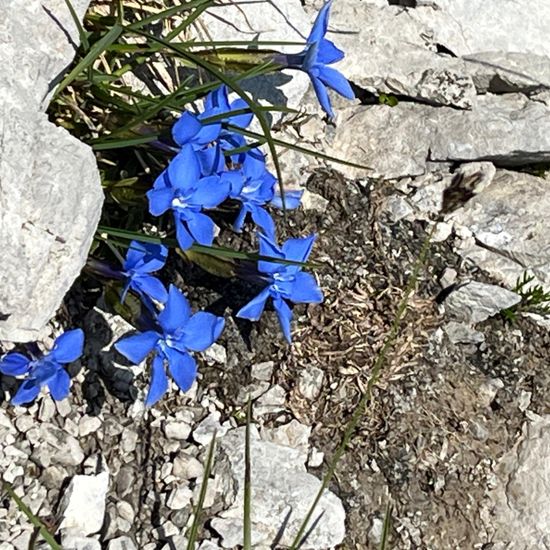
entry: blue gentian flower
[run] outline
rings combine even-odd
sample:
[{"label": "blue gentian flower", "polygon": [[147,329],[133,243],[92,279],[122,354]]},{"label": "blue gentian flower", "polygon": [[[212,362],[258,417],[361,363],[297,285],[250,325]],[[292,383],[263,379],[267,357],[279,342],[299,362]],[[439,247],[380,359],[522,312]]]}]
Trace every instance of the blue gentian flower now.
[{"label": "blue gentian flower", "polygon": [[334,117],[327,87],[335,91],[347,99],[354,99],[355,95],[347,79],[338,71],[327,66],[342,60],[346,55],[329,40],[325,38],[328,28],[328,21],[332,0],[329,0],[319,12],[307,41],[307,48],[300,54],[295,54],[279,56],[278,60],[283,62],[290,68],[298,69],[307,72],[312,82],[315,92],[323,110],[332,118]]},{"label": "blue gentian flower", "polygon": [[51,351],[42,357],[30,359],[19,353],[9,353],[0,360],[0,372],[5,375],[12,376],[26,376],[10,403],[14,405],[21,405],[33,401],[38,395],[42,386],[47,386],[54,400],[62,400],[68,395],[70,386],[70,378],[63,366],[76,360],[83,354],[84,334],[81,329],[75,329],[64,333],[57,338]]},{"label": "blue gentian flower", "polygon": [[239,98],[229,103],[227,87],[223,85],[206,95],[203,112],[196,115],[186,110],[172,127],[172,135],[175,142],[181,147],[190,144],[197,153],[201,166],[201,172],[203,176],[215,174],[223,170],[225,166],[223,151],[238,148],[245,144],[243,138],[223,128],[223,124],[231,124],[243,128],[249,126],[253,117],[253,113],[246,113],[238,115],[232,115],[210,122],[206,119],[234,111],[244,109],[248,107],[245,101]]},{"label": "blue gentian flower", "polygon": [[130,243],[124,263],[122,273],[126,280],[122,291],[121,300],[123,303],[129,290],[134,290],[146,303],[151,299],[161,303],[165,303],[167,296],[167,292],[163,284],[156,278],[149,274],[160,269],[165,265],[168,255],[168,251],[167,247],[161,244],[139,242],[134,240]]},{"label": "blue gentian flower", "polygon": [[[221,175],[222,179],[226,179],[230,184],[230,198],[236,199],[242,203],[242,207],[233,226],[239,233],[249,212],[255,224],[263,230],[264,234],[274,239],[275,233],[275,223],[263,206],[270,203],[277,207],[282,209],[282,201],[280,196],[276,196],[277,180],[266,168],[265,155],[256,148],[246,153],[241,167],[235,170],[229,170]],[[298,208],[303,191],[290,191],[285,194],[285,207],[289,209]]]},{"label": "blue gentian flower", "polygon": [[214,240],[214,222],[201,210],[215,207],[225,200],[229,193],[229,183],[218,176],[201,177],[201,171],[199,161],[193,147],[188,144],[176,155],[154,183],[153,189],[147,192],[150,213],[158,216],[171,209],[174,215],[177,239],[182,250],[188,250],[195,241],[203,245],[210,246]]},{"label": "blue gentian flower", "polygon": [[249,108],[245,101],[239,98],[229,103],[227,87],[223,85],[208,94],[205,100],[203,112],[197,115],[186,110],[172,127],[172,135],[175,142],[181,147],[187,144],[192,144],[196,150],[218,139],[222,131],[222,123],[229,123],[244,128],[249,125],[253,117],[252,113],[229,116],[212,122],[203,122],[207,119],[233,111]]},{"label": "blue gentian flower", "polygon": [[[280,326],[287,341],[291,344],[291,329],[292,311],[287,302],[300,303],[320,303],[323,299],[323,295],[314,277],[310,274],[302,271],[301,265],[286,264],[264,261],[258,261],[258,270],[264,274],[264,279],[269,283],[263,290],[237,313],[238,317],[244,318],[255,321],[260,318],[269,297],[273,299],[273,305],[278,317]],[[300,262],[305,262],[310,255],[316,236],[297,239],[289,239],[280,247],[268,236],[260,235],[260,255]]]},{"label": "blue gentian flower", "polygon": [[200,311],[192,315],[188,301],[180,290],[171,284],[169,289],[168,298],[163,310],[158,316],[158,330],[152,330],[124,338],[115,344],[115,348],[130,361],[135,364],[142,362],[150,353],[154,351],[150,386],[145,405],[150,406],[157,402],[168,389],[168,379],[165,366],[167,364],[169,372],[179,388],[183,391],[190,390],[197,373],[197,364],[188,351],[203,351],[212,345],[220,335],[224,326],[224,319],[209,313]]}]

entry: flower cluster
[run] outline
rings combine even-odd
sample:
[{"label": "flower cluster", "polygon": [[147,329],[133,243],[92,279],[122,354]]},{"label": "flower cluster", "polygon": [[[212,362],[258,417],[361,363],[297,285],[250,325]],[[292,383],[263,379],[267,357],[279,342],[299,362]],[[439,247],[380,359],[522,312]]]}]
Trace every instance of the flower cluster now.
[{"label": "flower cluster", "polygon": [[[288,239],[281,245],[277,244],[276,225],[267,207],[293,209],[299,206],[302,192],[289,190],[282,198],[275,176],[267,169],[265,154],[256,146],[248,142],[241,132],[253,122],[253,116],[246,101],[240,98],[230,102],[226,86],[220,86],[207,95],[201,112],[184,111],[172,127],[173,146],[162,146],[174,151],[175,155],[147,193],[150,214],[157,217],[171,211],[177,243],[184,252],[197,243],[208,247],[213,244],[216,227],[208,212],[228,200],[241,204],[232,228],[239,233],[249,217],[258,229],[259,258],[253,279],[263,287],[258,295],[238,311],[237,316],[253,321],[259,320],[270,298],[285,339],[291,343],[292,303],[321,303],[323,295],[314,277],[303,270],[313,247],[315,236]],[[151,378],[146,404],[151,407],[168,391],[170,376],[182,391],[188,391],[197,375],[197,364],[191,353],[204,351],[218,339],[224,327],[224,319],[202,311],[192,314],[190,305],[181,291],[172,284],[168,289],[152,274],[165,266],[169,251],[165,245],[132,241],[120,266],[115,268],[95,259],[89,260],[88,267],[93,273],[118,280],[120,284],[120,301],[124,302],[129,292],[138,297],[143,305],[141,316],[135,321],[141,331],[117,341],[115,348],[132,363],[140,363],[149,357],[151,361]],[[0,374],[24,378],[11,402],[17,405],[32,402],[46,386],[55,400],[64,399],[69,392],[70,378],[64,366],[82,356],[84,337],[82,329],[67,331],[55,340],[52,350],[46,354],[33,353],[30,358],[20,353],[9,353],[0,360]],[[272,61],[279,67],[305,71],[310,77],[321,106],[329,116],[333,115],[327,87],[348,98],[354,97],[350,84],[339,72],[328,66],[342,59],[344,55],[333,43],[325,38],[331,4],[329,0],[321,10],[307,40],[306,48],[299,54],[274,54]]]}]

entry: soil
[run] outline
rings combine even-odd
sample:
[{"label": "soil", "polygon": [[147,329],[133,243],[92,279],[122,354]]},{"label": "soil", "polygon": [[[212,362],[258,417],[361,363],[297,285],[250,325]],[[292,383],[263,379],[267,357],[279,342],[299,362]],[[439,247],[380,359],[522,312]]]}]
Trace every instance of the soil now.
[{"label": "soil", "polygon": [[[332,487],[342,498],[348,511],[348,534],[342,548],[378,548],[380,523],[391,504],[391,548],[480,548],[491,543],[491,529],[481,519],[493,477],[492,466],[517,440],[525,416],[519,405],[520,396],[531,393],[530,409],[541,414],[550,412],[548,332],[522,317],[513,325],[497,317],[478,327],[487,337],[480,350],[450,345],[439,329],[445,322],[437,303],[441,288],[436,280],[445,267],[455,267],[461,280],[470,277],[475,268],[462,263],[449,243],[433,244],[393,350],[386,363],[372,403],[338,467]],[[373,181],[366,185],[347,181],[334,172],[319,172],[309,180],[307,188],[329,200],[327,212],[303,211],[289,213],[286,227],[280,218],[279,229],[290,236],[318,233],[312,259],[324,266],[317,272],[327,300],[322,305],[296,307],[292,348],[283,343],[273,311],[254,324],[231,317],[221,343],[227,348],[229,361],[227,370],[205,368],[203,385],[215,386],[230,409],[242,407],[238,390],[250,383],[248,365],[269,360],[276,361],[275,381],[289,390],[291,414],[303,423],[313,425],[313,445],[327,454],[325,464],[315,472],[322,475],[368,382],[374,360],[389,331],[413,265],[426,236],[426,224],[402,222],[389,226],[377,209],[385,193],[381,184]],[[219,313],[234,314],[257,290],[248,284],[206,275],[200,268],[187,266],[181,280],[192,302]],[[313,404],[303,399],[295,388],[300,371],[313,367],[321,368],[325,374],[322,396]],[[221,244],[255,250],[255,236],[250,232],[238,237],[224,231]],[[476,280],[488,280],[482,273],[475,272]]]},{"label": "soil", "polygon": [[[488,494],[494,480],[493,465],[517,442],[527,407],[538,414],[550,413],[549,334],[525,317],[512,324],[498,316],[477,327],[487,338],[479,347],[452,346],[441,329],[446,320],[439,304],[441,289],[437,279],[446,267],[455,268],[461,281],[473,275],[483,281],[488,279],[474,267],[462,263],[449,241],[432,245],[400,330],[375,388],[374,397],[336,471],[331,487],[342,499],[347,510],[347,537],[341,548],[378,549],[382,522],[390,515],[389,548],[491,548],[492,527],[486,521],[492,507]],[[259,290],[248,282],[214,276],[178,258],[169,265],[170,279],[185,289],[192,304],[226,316],[226,328],[219,342],[228,350],[226,367],[201,366],[201,392],[215,394],[230,417],[243,409],[241,389],[251,383],[250,366],[263,361],[275,361],[274,381],[287,389],[290,414],[276,415],[269,422],[282,425],[293,417],[313,427],[311,444],[325,453],[325,462],[312,473],[322,476],[368,383],[374,361],[390,329],[413,266],[426,236],[425,222],[389,224],[379,206],[388,190],[381,182],[353,183],[330,171],[320,171],[307,182],[307,189],[328,199],[327,211],[289,211],[286,225],[279,214],[278,230],[287,237],[317,233],[318,237],[311,260],[322,265],[316,271],[326,298],[322,305],[296,307],[292,347],[283,342],[274,312],[268,311],[257,324],[237,319],[234,314]],[[321,396],[313,403],[304,399],[296,389],[300,372],[313,366],[322,369],[325,375]],[[249,250],[256,250],[256,236],[251,231],[239,235],[223,230],[219,244]],[[144,448],[143,467],[153,475],[163,450],[152,442]],[[140,508],[135,527],[151,525],[151,514],[162,516],[154,505]],[[171,409],[182,406],[187,399],[176,393],[167,397],[162,406]],[[217,220],[220,225],[231,223],[230,215]]]}]

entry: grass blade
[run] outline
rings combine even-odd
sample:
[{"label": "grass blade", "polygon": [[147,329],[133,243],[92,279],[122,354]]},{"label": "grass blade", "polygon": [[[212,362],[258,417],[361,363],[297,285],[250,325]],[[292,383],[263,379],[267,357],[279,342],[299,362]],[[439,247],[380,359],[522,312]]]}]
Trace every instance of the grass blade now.
[{"label": "grass blade", "polygon": [[216,438],[216,432],[214,432],[210,443],[203,477],[197,504],[194,510],[194,515],[193,522],[188,533],[188,539],[187,550],[195,550],[196,541],[200,524],[200,520],[203,510],[204,503],[208,482],[212,469],[214,458],[214,454]]},{"label": "grass blade", "polygon": [[391,524],[392,512],[392,505],[390,500],[387,506],[383,526],[383,530],[380,545],[380,550],[386,550],[386,546],[388,542]]},{"label": "grass blade", "polygon": [[184,3],[172,7],[144,18],[129,25],[127,28],[131,30],[140,30],[145,26],[159,20],[164,20],[185,11],[189,11],[202,5],[212,3],[212,0],[196,0]]},{"label": "grass blade", "polygon": [[117,40],[121,34],[123,29],[122,25],[115,24],[104,36],[93,45],[85,56],[69,73],[61,82],[58,86],[54,94],[54,98],[58,96],[70,83],[74,81],[77,76],[87,68],[91,66],[93,63],[106,48]]},{"label": "grass blade", "polygon": [[52,550],[63,550],[61,546],[56,542],[52,534],[47,529],[43,523],[28,507],[15,492],[10,484],[4,481],[2,484],[3,489],[16,504],[19,509],[28,519],[33,526],[38,529],[40,534]]},{"label": "grass blade", "polygon": [[88,39],[88,35],[83,27],[79,17],[70,0],[65,0],[66,4],[77,29],[79,36],[80,42],[85,51],[88,51],[90,46]]},{"label": "grass blade", "polygon": [[252,546],[251,545],[251,458],[250,435],[250,428],[252,419],[251,408],[251,400],[249,395],[247,405],[245,439],[245,469],[244,490],[243,513],[243,550],[250,550]]},{"label": "grass blade", "polygon": [[374,363],[371,376],[368,381],[366,390],[347,425],[341,442],[334,456],[324,477],[320,488],[297,533],[291,546],[291,550],[297,550],[302,543],[305,532],[320,500],[328,486],[335,472],[337,465],[348,445],[363,415],[367,405],[371,402],[373,389],[379,379],[386,357],[398,334],[401,322],[405,314],[409,300],[416,286],[420,270],[425,263],[430,247],[431,240],[436,226],[435,223],[423,244],[419,256],[416,261],[403,296],[399,304],[398,309],[388,333]]}]

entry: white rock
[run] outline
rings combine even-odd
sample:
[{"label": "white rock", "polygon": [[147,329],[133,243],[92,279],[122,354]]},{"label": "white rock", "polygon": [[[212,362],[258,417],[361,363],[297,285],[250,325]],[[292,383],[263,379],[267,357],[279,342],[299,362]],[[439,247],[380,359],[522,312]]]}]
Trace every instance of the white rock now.
[{"label": "white rock", "polygon": [[450,294],[444,302],[447,313],[459,321],[471,324],[475,324],[481,322],[498,313],[502,310],[513,306],[520,301],[520,297],[515,293],[498,286],[473,281],[459,287]]},{"label": "white rock", "polygon": [[185,422],[181,421],[174,421],[170,420],[165,423],[164,427],[164,431],[167,438],[172,439],[180,440],[184,440],[188,439],[192,429],[191,425]]},{"label": "white rock", "polygon": [[124,501],[119,501],[116,505],[117,512],[121,518],[125,520],[131,524],[134,522],[135,517],[135,513],[133,508],[128,502]]},{"label": "white rock", "polygon": [[193,439],[201,445],[205,446],[209,445],[215,433],[217,438],[222,436],[228,431],[228,425],[226,422],[223,426],[220,422],[221,413],[216,410],[208,415],[205,419],[203,419],[193,431]]},{"label": "white rock", "polygon": [[93,538],[84,537],[80,536],[75,536],[71,535],[62,538],[63,550],[101,550],[101,545],[99,541]]},{"label": "white rock", "polygon": [[447,323],[443,328],[449,339],[454,344],[478,344],[485,341],[485,337],[483,333],[477,331],[467,324],[452,321]]},{"label": "white rock", "polygon": [[32,456],[34,460],[44,467],[48,467],[52,464],[60,464],[66,466],[76,466],[81,464],[84,459],[84,454],[80,445],[76,439],[54,425],[47,423],[42,423],[36,428],[31,428],[27,433],[27,438],[33,449]]},{"label": "white rock", "polygon": [[107,493],[109,482],[109,476],[107,472],[103,472],[97,475],[77,475],[72,478],[64,494],[60,507],[63,518],[59,528],[66,533],[72,533],[82,535],[94,534],[100,530],[104,520]]},{"label": "white rock", "polygon": [[88,435],[97,431],[101,426],[101,421],[98,417],[85,415],[80,418],[78,426],[79,432],[81,437],[84,437]]},{"label": "white rock", "polygon": [[176,478],[184,480],[201,479],[204,472],[204,468],[199,460],[192,456],[182,451],[174,458],[173,465],[173,474]]},{"label": "white rock", "polygon": [[202,353],[202,355],[208,364],[212,364],[216,363],[221,364],[225,364],[227,360],[227,350],[221,345],[217,343],[214,343]]},{"label": "white rock", "polygon": [[316,193],[311,192],[305,188],[301,201],[301,205],[304,210],[314,210],[318,212],[325,212],[329,203],[329,201],[320,195]]},{"label": "white rock", "polygon": [[254,379],[267,382],[271,382],[271,379],[275,365],[273,361],[269,361],[260,363],[251,366],[251,375]]},{"label": "white rock", "polygon": [[131,538],[127,536],[122,536],[117,538],[110,540],[107,546],[107,550],[138,550]]},{"label": "white rock", "polygon": [[261,437],[263,440],[290,447],[301,452],[304,463],[307,458],[309,450],[309,439],[312,428],[301,423],[295,419],[287,424],[273,428],[261,428]]},{"label": "white rock", "polygon": [[318,450],[317,448],[313,447],[310,451],[309,457],[308,460],[308,466],[311,468],[315,468],[321,466],[324,460],[324,454],[323,452]]},{"label": "white rock", "polygon": [[253,413],[255,417],[263,416],[263,415],[276,413],[285,410],[286,392],[281,386],[275,385],[260,397],[258,399],[253,406]]},{"label": "white rock", "polygon": [[[260,440],[257,431],[253,426],[251,433],[251,468],[253,498],[252,517],[252,545],[270,545],[283,525],[286,525],[279,546],[283,547],[290,544],[314,497],[320,486],[321,481],[306,472],[302,453],[292,448]],[[229,460],[230,468],[227,474],[235,488],[236,494],[232,505],[212,520],[212,526],[222,537],[223,548],[235,548],[242,543],[243,506],[244,490],[244,427],[229,431],[220,441],[220,452]],[[341,501],[328,490],[322,497],[317,510],[319,514],[323,513],[322,519],[301,548],[319,550],[333,547],[341,543],[345,534],[345,513]]]},{"label": "white rock", "polygon": [[315,400],[320,394],[324,378],[324,372],[320,369],[316,367],[310,367],[301,371],[298,380],[298,390],[306,399]]},{"label": "white rock", "polygon": [[193,491],[189,487],[185,485],[181,485],[172,490],[166,502],[167,507],[173,510],[180,510],[184,508],[190,504],[193,496]]},{"label": "white rock", "polygon": [[[78,33],[67,6],[56,0],[50,0],[46,3],[16,0],[0,5],[0,17],[3,27],[0,62],[4,70],[0,83],[4,113],[0,121],[0,132],[2,136],[0,176],[2,183],[0,190],[0,244],[12,261],[2,263],[0,269],[0,303],[2,307],[0,325],[0,340],[28,341],[37,337],[47,322],[53,315],[83,266],[99,220],[103,198],[99,175],[92,150],[69,134],[66,130],[49,122],[45,109],[55,81],[74,56],[74,42],[78,42]],[[82,16],[88,4],[87,0],[79,0],[74,3],[78,16]]]},{"label": "white rock", "polygon": [[550,546],[550,460],[550,415],[540,417],[528,412],[530,420],[524,425],[522,438],[509,453],[502,459],[497,468],[498,484],[490,496],[495,508],[486,519],[496,532],[492,537],[492,542],[503,547],[522,549],[543,548]]},{"label": "white rock", "polygon": [[499,170],[488,186],[452,215],[451,219],[456,228],[466,229],[476,238],[459,250],[461,255],[471,261],[510,288],[514,288],[518,279],[526,272],[535,276],[535,281],[550,289],[550,247],[548,241],[550,198],[548,192],[549,180],[523,173]]}]

